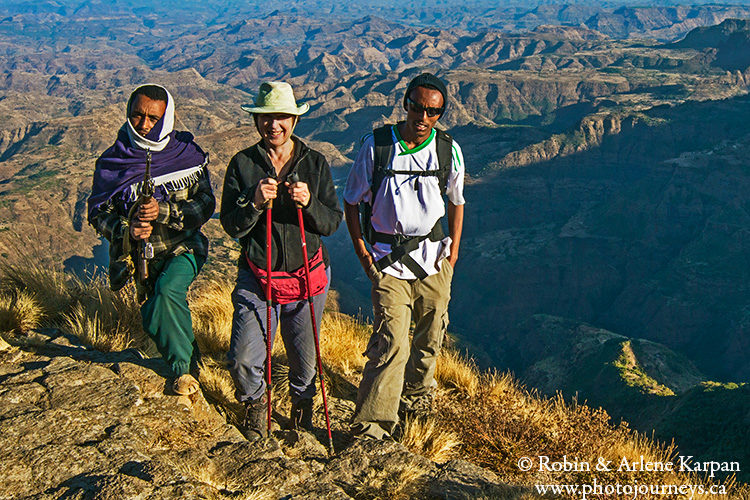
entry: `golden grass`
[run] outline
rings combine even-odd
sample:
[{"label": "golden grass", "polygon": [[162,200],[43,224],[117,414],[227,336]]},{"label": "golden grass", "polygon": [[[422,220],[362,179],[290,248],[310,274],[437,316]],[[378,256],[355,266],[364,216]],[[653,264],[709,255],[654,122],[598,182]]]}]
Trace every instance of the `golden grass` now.
[{"label": "golden grass", "polygon": [[244,414],[242,405],[236,399],[234,395],[234,383],[229,373],[225,367],[217,361],[207,356],[204,356],[199,371],[199,383],[206,399],[211,403],[222,413],[229,423],[236,425],[240,424]]},{"label": "golden grass", "polygon": [[275,406],[291,402],[289,391],[289,377],[288,379],[289,370],[285,356],[283,365],[281,361],[281,356],[272,356],[271,380],[272,394],[272,400]]},{"label": "golden grass", "polygon": [[221,490],[226,489],[227,483],[227,478],[225,473],[219,469],[211,462],[199,464],[176,457],[172,459],[167,459],[168,463],[173,467],[171,468],[184,478],[202,483],[212,487],[217,490]]},{"label": "golden grass", "polygon": [[406,467],[399,470],[385,481],[382,487],[385,498],[402,499],[410,499],[415,498],[415,493],[424,490],[427,480],[424,473],[412,467]]},{"label": "golden grass", "polygon": [[[437,427],[452,429],[462,442],[459,452],[462,458],[498,472],[503,480],[512,484],[555,483],[591,483],[594,479],[600,484],[631,484],[636,481],[642,484],[703,484],[708,490],[709,480],[698,475],[675,472],[619,471],[615,469],[608,472],[593,469],[600,457],[618,463],[624,456],[631,461],[645,460],[655,462],[672,460],[677,452],[673,446],[665,446],[632,431],[624,423],[614,427],[605,411],[578,404],[575,400],[568,402],[560,395],[550,398],[540,397],[533,391],[528,391],[509,375],[490,372],[479,375],[479,389],[475,396],[447,391],[439,392],[435,400]],[[562,460],[565,455],[570,460],[586,461],[593,465],[591,471],[568,471],[552,472],[534,469],[530,472],[521,471],[517,465],[519,458],[546,456],[552,461]]]},{"label": "golden grass", "polygon": [[128,348],[132,342],[129,332],[116,327],[114,332],[111,330],[110,326],[100,319],[97,311],[91,312],[87,310],[80,304],[76,304],[71,312],[65,316],[65,328],[68,332],[77,337],[85,344],[90,346],[100,351],[107,352],[121,351]]},{"label": "golden grass", "polygon": [[1,331],[0,333],[0,352],[9,351],[14,349],[14,347],[9,344],[8,343],[3,337],[3,335]]},{"label": "golden grass", "polygon": [[[666,444],[660,444],[643,433],[633,432],[603,446],[598,451],[598,455],[617,463],[626,458],[631,463],[638,463],[641,461],[655,463],[677,463],[679,453],[674,443]],[[697,473],[683,472],[666,472],[658,474],[659,482],[655,484],[686,485],[710,485],[711,481]],[[723,484],[726,491],[732,493],[731,498],[750,498],[750,490],[746,487],[736,488],[736,479],[732,476],[723,481],[714,481],[715,484]],[[696,493],[694,499],[715,498],[710,495]],[[651,476],[657,476],[656,472]]]},{"label": "golden grass", "polygon": [[10,294],[0,294],[0,332],[5,332],[9,333],[15,331],[16,327],[16,323],[12,312],[13,298]]},{"label": "golden grass", "polygon": [[160,450],[183,451],[193,448],[196,442],[210,438],[212,434],[212,429],[208,429],[200,422],[195,420],[187,421],[174,419],[173,425],[160,427],[150,438],[146,444],[147,449]]},{"label": "golden grass", "polygon": [[406,500],[422,497],[421,493],[426,489],[427,479],[423,467],[413,467],[408,463],[400,463],[381,470],[371,468],[366,471],[357,488],[357,498],[367,498],[397,500]]},{"label": "golden grass", "polygon": [[0,294],[0,331],[7,331],[19,334],[26,334],[30,331],[40,326],[44,315],[42,308],[39,303],[34,294],[25,290],[21,290],[14,293],[7,292]]},{"label": "golden grass", "polygon": [[225,354],[229,349],[231,334],[233,311],[233,306],[231,300],[231,295],[234,284],[228,281],[211,280],[203,284],[199,290],[194,290],[189,300],[193,323],[194,333],[202,353],[215,356]]},{"label": "golden grass", "polygon": [[405,447],[414,453],[421,455],[437,463],[443,463],[457,456],[457,450],[461,443],[457,435],[452,431],[439,426],[433,417],[406,419],[400,441]]},{"label": "golden grass", "polygon": [[0,310],[9,310],[9,313],[0,313],[0,318],[10,318],[15,330],[23,334],[41,325],[61,328],[78,337],[84,342],[100,350],[114,351],[133,346],[145,351],[151,350],[149,341],[141,326],[140,308],[132,286],[115,293],[111,290],[103,277],[84,281],[59,269],[45,267],[27,260],[21,265],[10,265],[5,262],[0,263],[0,289],[3,297],[14,297],[10,308],[6,307],[7,299],[0,302]]},{"label": "golden grass", "polygon": [[325,313],[321,323],[320,342],[321,356],[325,365],[331,369],[340,373],[345,376],[351,376],[361,372],[366,360],[363,354],[367,346],[371,328],[363,323],[349,316],[334,312]]},{"label": "golden grass", "polygon": [[443,349],[440,354],[436,363],[435,378],[439,385],[444,388],[464,393],[470,396],[475,396],[479,386],[479,374],[473,361],[465,359],[461,354],[454,350],[447,349]]},{"label": "golden grass", "polygon": [[[132,283],[116,293],[109,288],[106,278],[100,277],[89,281],[73,280],[71,284],[71,296],[75,304],[80,305],[90,317],[96,312],[105,330],[118,337],[129,336],[132,346],[150,354],[155,353],[146,333],[142,330],[142,321],[139,304],[136,297],[135,287]],[[75,306],[70,308],[75,311]]]},{"label": "golden grass", "polygon": [[[201,483],[214,489],[216,491],[208,491],[205,497],[201,494],[200,498],[206,498],[220,500],[230,499],[235,500],[265,500],[276,499],[277,495],[267,487],[261,485],[249,489],[241,490],[240,485],[236,484],[225,472],[208,460],[197,463],[191,460],[191,456],[185,458],[178,456],[167,460],[168,464],[184,479]],[[272,479],[268,474],[257,479],[258,483],[265,483]]]},{"label": "golden grass", "polygon": [[518,390],[515,380],[510,372],[499,373],[496,371],[490,371],[485,374],[483,382],[486,384],[486,390],[489,395],[494,398],[502,398],[512,392],[517,394]]},{"label": "golden grass", "polygon": [[59,270],[51,269],[29,259],[19,264],[11,265],[6,262],[0,262],[0,274],[3,278],[0,282],[0,292],[16,294],[25,290],[34,295],[41,308],[43,317],[55,321],[59,312],[68,310],[72,304],[73,300],[70,293],[70,282],[75,279]]},{"label": "golden grass", "polygon": [[255,487],[248,490],[238,491],[232,491],[227,493],[219,492],[213,497],[208,498],[214,498],[218,500],[262,500],[274,500],[278,499],[278,495],[272,490],[266,487],[259,486],[261,487]]},{"label": "golden grass", "polygon": [[274,341],[271,352],[274,359],[281,359],[286,363],[286,353],[284,345],[281,337],[278,333],[278,326],[277,330],[274,335]]}]

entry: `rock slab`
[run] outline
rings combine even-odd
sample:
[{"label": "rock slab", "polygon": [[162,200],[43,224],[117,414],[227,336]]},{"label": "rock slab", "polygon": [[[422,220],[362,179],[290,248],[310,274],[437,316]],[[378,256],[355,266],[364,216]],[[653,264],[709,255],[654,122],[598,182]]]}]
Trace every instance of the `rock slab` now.
[{"label": "rock slab", "polygon": [[398,443],[356,440],[352,443],[340,435],[336,455],[328,458],[325,447],[311,434],[280,430],[270,439],[249,442],[198,394],[188,397],[169,396],[162,360],[142,359],[136,352],[100,353],[55,330],[37,332],[22,344],[0,351],[0,478],[0,499],[45,499],[60,498],[95,499],[244,498],[385,498],[457,498],[492,497],[504,491],[495,474],[458,460],[439,465],[412,453]]}]

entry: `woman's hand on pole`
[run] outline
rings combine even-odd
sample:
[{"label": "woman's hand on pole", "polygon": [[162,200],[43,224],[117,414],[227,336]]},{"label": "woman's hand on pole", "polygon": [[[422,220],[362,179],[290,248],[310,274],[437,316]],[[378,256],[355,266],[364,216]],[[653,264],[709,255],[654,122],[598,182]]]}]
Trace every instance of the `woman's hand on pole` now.
[{"label": "woman's hand on pole", "polygon": [[261,180],[256,189],[253,203],[258,210],[265,205],[270,200],[277,198],[277,181],[274,179],[269,177]]},{"label": "woman's hand on pole", "polygon": [[287,186],[290,196],[295,203],[302,207],[308,206],[311,198],[310,192],[307,184],[300,181],[298,181],[293,183],[285,182],[286,187]]}]

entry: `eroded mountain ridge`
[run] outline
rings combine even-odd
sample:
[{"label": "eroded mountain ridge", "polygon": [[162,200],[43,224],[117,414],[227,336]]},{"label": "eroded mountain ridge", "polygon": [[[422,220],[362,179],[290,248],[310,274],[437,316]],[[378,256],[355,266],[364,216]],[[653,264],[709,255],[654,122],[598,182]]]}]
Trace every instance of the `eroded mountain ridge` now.
[{"label": "eroded mountain ridge", "polygon": [[[409,79],[426,68],[447,79],[454,100],[443,122],[462,145],[471,177],[462,259],[470,263],[456,274],[451,328],[488,364],[511,368],[544,386],[546,378],[556,374],[558,386],[569,387],[578,374],[558,374],[565,361],[534,348],[536,340],[563,330],[534,314],[542,313],[605,329],[625,337],[659,342],[689,359],[700,374],[690,380],[742,381],[748,378],[750,268],[747,234],[750,229],[747,156],[750,144],[747,55],[750,51],[748,21],[732,20],[690,32],[681,42],[614,39],[590,28],[615,36],[611,13],[599,13],[600,25],[537,27],[520,35],[465,25],[424,27],[371,16],[332,23],[320,17],[289,13],[211,23],[178,18],[155,24],[151,15],[126,10],[106,21],[98,11],[77,10],[75,15],[28,11],[0,19],[0,107],[6,119],[0,129],[0,225],[6,259],[35,248],[42,257],[74,269],[106,262],[106,251],[84,218],[94,158],[110,144],[124,117],[122,107],[131,88],[147,80],[166,84],[177,98],[179,128],[191,129],[211,155],[214,187],[219,194],[224,167],[240,144],[250,144],[258,137],[238,108],[263,79],[289,79],[313,108],[300,124],[299,134],[326,153],[341,182],[362,137],[374,124],[398,120],[400,97]],[[337,264],[334,286],[345,292],[343,307],[351,312],[367,304],[367,286],[345,235],[341,232],[329,243]],[[688,24],[743,12],[741,5],[718,12],[714,6],[685,9],[638,10],[642,34],[682,29]],[[213,220],[207,226],[213,242],[211,269],[230,274],[238,249]],[[669,387],[669,376],[653,372],[656,382]],[[642,364],[656,358],[636,349]]]}]

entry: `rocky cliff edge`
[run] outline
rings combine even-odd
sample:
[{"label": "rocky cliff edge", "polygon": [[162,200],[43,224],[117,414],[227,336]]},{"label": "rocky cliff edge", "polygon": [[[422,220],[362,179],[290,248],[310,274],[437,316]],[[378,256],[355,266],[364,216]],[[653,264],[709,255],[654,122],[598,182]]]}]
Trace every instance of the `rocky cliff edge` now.
[{"label": "rocky cliff edge", "polygon": [[169,396],[161,359],[144,359],[134,350],[103,354],[80,345],[76,338],[52,329],[35,331],[18,346],[0,342],[0,478],[0,499],[31,498],[119,499],[128,498],[387,498],[465,498],[514,496],[514,488],[502,485],[493,473],[459,459],[440,465],[412,453],[396,442],[350,441],[344,436],[334,436],[337,454],[329,459],[324,446],[312,434],[278,430],[271,439],[248,442],[239,431],[214,410],[199,393],[190,397]]}]

